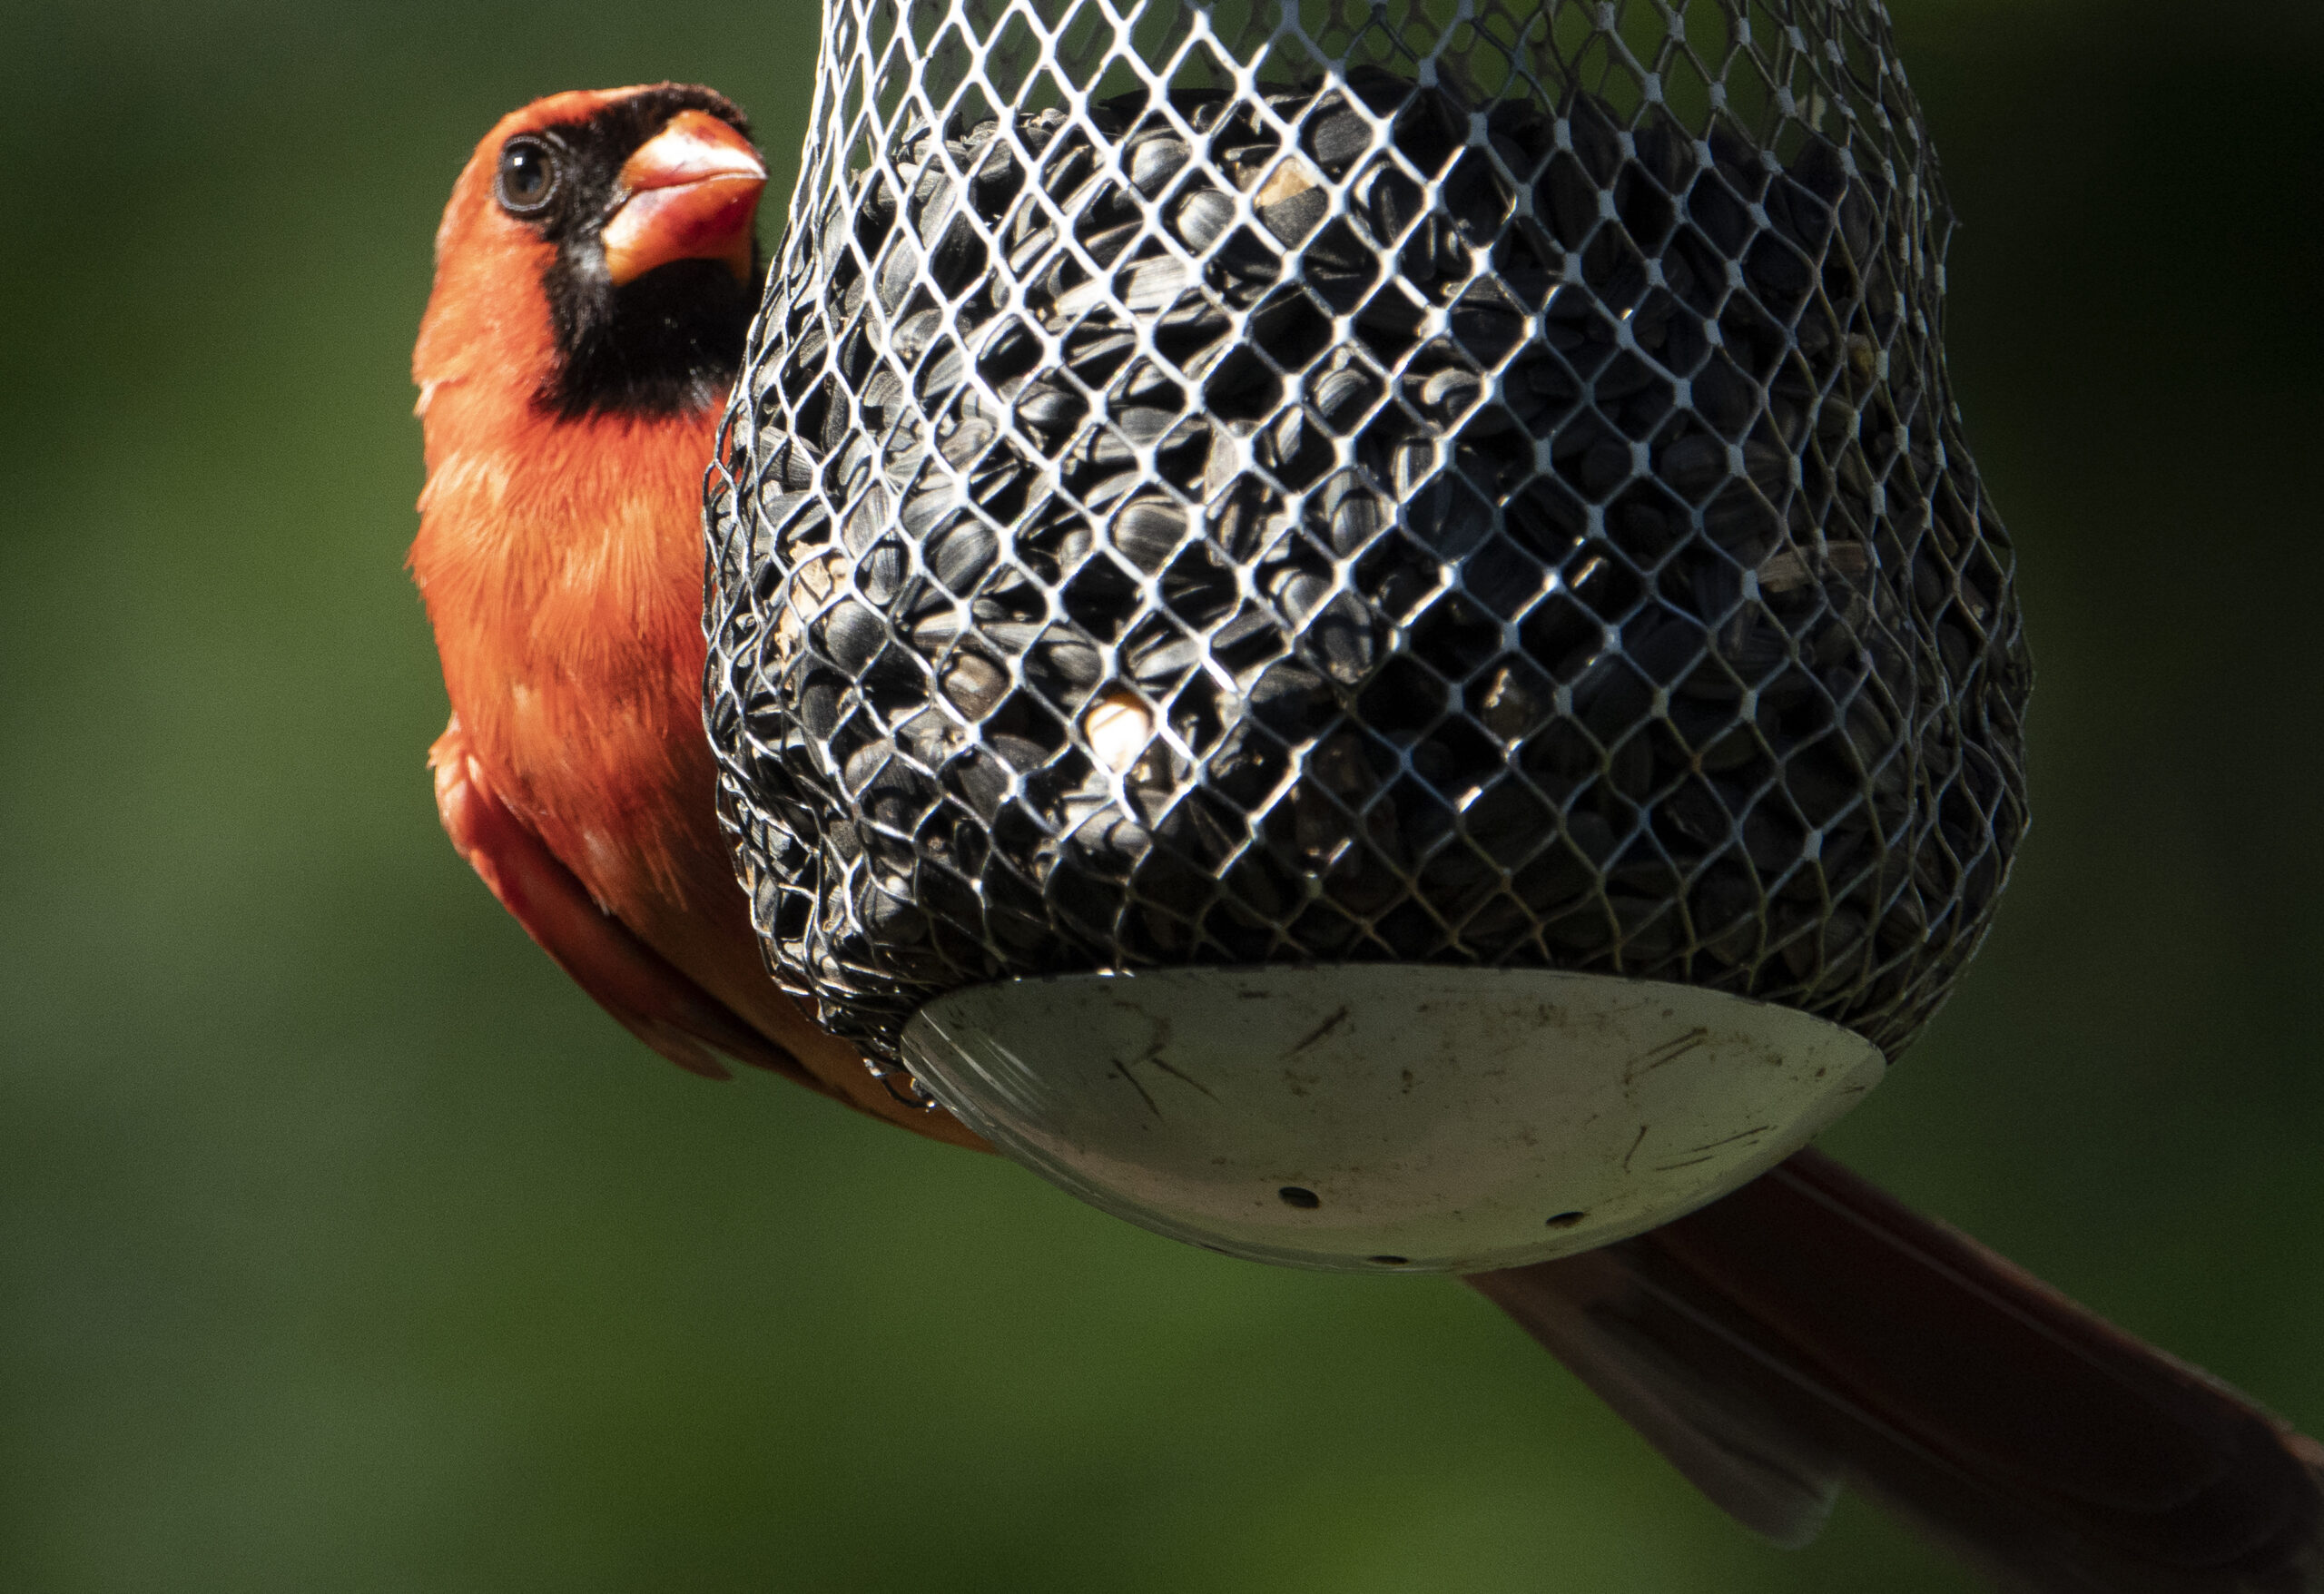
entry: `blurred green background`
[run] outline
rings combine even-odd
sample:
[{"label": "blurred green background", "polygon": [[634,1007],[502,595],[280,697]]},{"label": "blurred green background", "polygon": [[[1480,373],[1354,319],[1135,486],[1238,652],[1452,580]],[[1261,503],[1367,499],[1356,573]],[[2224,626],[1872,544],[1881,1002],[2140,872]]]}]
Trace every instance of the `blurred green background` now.
[{"label": "blurred green background", "polygon": [[[419,757],[445,713],[428,636],[400,566],[420,474],[406,364],[443,193],[495,116],[549,89],[673,77],[716,84],[755,112],[787,193],[814,44],[806,4],[414,5],[368,12],[252,0],[0,9],[0,1588],[36,1594],[288,1590],[1541,1591],[1965,1590],[1966,1578],[1855,1501],[1811,1550],[1776,1552],[1730,1527],[1481,1301],[1451,1285],[1275,1273],[1175,1245],[1097,1215],[1009,1166],[913,1141],[763,1078],[711,1087],[648,1057],[563,981],[440,839]],[[1996,935],[1951,1010],[1833,1148],[2100,1308],[2324,1432],[2324,909],[2320,241],[2313,109],[2324,96],[2324,13],[2310,0],[1891,0],[1966,224],[1954,249],[1952,350],[1973,440],[2014,531],[2037,656],[2035,829]]]}]

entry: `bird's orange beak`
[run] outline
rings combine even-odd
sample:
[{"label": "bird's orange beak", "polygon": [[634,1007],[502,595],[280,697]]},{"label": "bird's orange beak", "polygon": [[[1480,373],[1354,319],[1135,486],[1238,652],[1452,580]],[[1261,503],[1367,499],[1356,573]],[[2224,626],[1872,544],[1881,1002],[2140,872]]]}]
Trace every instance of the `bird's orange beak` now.
[{"label": "bird's orange beak", "polygon": [[756,206],[767,179],[763,164],[746,139],[724,121],[704,111],[681,113],[628,159],[618,174],[618,192],[625,196],[601,231],[610,279],[617,287],[672,261],[696,259],[724,261],[742,281],[749,281],[753,261],[753,225]]}]

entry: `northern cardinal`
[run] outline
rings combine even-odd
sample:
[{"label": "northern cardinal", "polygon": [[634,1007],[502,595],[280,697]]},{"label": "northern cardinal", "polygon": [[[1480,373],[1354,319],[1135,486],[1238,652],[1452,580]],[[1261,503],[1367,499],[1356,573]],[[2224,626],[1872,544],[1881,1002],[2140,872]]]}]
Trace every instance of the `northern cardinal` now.
[{"label": "northern cardinal", "polygon": [[502,119],[459,175],[437,238],[437,277],[413,359],[428,470],[410,563],[437,635],[453,717],[430,753],[440,813],[455,844],[525,928],[590,995],[648,1045],[687,1069],[723,1077],[724,1058],[763,1067],[940,1138],[976,1144],[954,1120],[896,1102],[847,1048],[817,1029],[767,978],[713,809],[713,766],[699,709],[703,544],[696,505],[720,408],[734,379],[763,272],[753,228],[766,174],[739,110],[707,89],[666,85],[553,95]]},{"label": "northern cardinal", "polygon": [[[552,96],[506,117],[486,137],[457,181],[437,239],[437,275],[414,358],[428,473],[410,563],[436,633],[453,715],[431,753],[440,813],[456,846],[527,930],[588,993],[650,1047],[692,1071],[723,1077],[724,1058],[763,1067],[933,1138],[981,1145],[948,1116],[898,1098],[778,989],[766,972],[714,812],[712,761],[701,719],[703,558],[699,488],[763,276],[753,225],[766,177],[740,111],[710,90],[664,84]],[[1844,1480],[1866,1488],[2012,1586],[2047,1590],[2324,1590],[2324,1450],[2201,1373],[2109,1326],[1965,1236],[1915,1214],[1812,1150],[1733,1195],[1646,1235],[1586,1255],[1467,1279],[1556,1353],[1711,1498],[1749,1527],[1787,1544],[1812,1537]]]}]

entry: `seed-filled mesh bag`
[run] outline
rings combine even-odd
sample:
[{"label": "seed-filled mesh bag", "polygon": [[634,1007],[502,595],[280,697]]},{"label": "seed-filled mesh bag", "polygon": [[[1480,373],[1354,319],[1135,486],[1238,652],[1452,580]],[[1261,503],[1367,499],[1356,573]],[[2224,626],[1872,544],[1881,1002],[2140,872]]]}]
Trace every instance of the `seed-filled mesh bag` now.
[{"label": "seed-filled mesh bag", "polygon": [[940,992],[1019,975],[1152,966],[1380,961],[1561,969],[1689,982],[1807,1009],[1896,1051],[1926,1021],[1981,938],[2025,822],[2020,723],[2028,684],[2007,543],[1962,440],[1940,340],[1947,207],[1879,0],[1498,0],[1110,5],[1105,0],[829,0],[806,165],[710,487],[709,711],[728,823],[777,977],[881,1060],[915,1007]]}]

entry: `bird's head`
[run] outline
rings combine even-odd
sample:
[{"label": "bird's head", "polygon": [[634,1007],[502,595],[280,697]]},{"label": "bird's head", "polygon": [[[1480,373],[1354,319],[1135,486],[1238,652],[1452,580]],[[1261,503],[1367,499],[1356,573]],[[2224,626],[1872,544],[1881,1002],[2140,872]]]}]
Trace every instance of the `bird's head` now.
[{"label": "bird's head", "polygon": [[595,415],[655,417],[701,412],[721,402],[737,373],[763,272],[753,224],[766,174],[740,110],[701,86],[665,84],[550,95],[503,118],[482,141],[457,181],[436,240],[436,281],[413,359],[423,416],[447,384],[488,401],[515,401],[567,420]]}]

